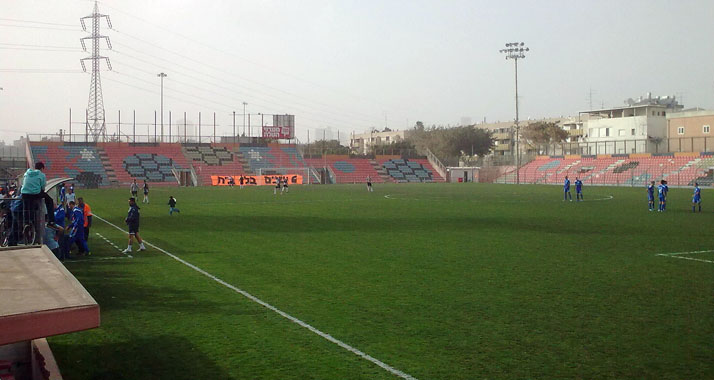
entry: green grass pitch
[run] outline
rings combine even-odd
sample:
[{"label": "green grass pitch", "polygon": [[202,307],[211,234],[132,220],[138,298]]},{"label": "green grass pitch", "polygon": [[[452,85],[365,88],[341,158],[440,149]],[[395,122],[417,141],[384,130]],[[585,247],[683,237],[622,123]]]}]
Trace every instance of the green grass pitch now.
[{"label": "green grass pitch", "polygon": [[[671,189],[667,213],[648,212],[645,188],[585,187],[586,202],[562,202],[562,187],[471,184],[376,185],[372,194],[363,185],[291,186],[289,194],[274,196],[272,188],[153,188],[150,205],[141,205],[141,234],[147,241],[369,355],[418,379],[695,379],[714,378],[714,251],[677,255],[699,261],[655,254],[714,250],[714,191],[703,189],[704,213],[691,214],[691,189]],[[65,264],[101,305],[102,325],[97,329],[49,339],[66,379],[392,379],[397,377],[376,365],[290,321],[151,247],[133,258],[103,259],[124,256],[96,233],[125,249],[126,234],[95,218],[90,244],[92,257]],[[127,208],[128,189],[80,191],[96,214],[122,227]],[[181,214],[168,216],[168,195],[176,196]]]}]

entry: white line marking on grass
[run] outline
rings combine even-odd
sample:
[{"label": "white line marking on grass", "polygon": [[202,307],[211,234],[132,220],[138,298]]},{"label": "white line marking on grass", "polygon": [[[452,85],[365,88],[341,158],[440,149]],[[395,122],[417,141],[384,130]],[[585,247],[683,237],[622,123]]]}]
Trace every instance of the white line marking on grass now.
[{"label": "white line marking on grass", "polygon": [[714,264],[714,261],[710,260],[706,260],[689,257],[683,256],[679,256],[663,254],[658,254],[655,256],[661,256],[678,259],[682,259],[696,261]]},{"label": "white line marking on grass", "polygon": [[123,250],[114,243],[102,235],[98,233],[94,233],[109,244],[121,253],[125,255],[128,258],[133,258],[133,256],[124,252]]},{"label": "white line marking on grass", "polygon": [[678,259],[682,259],[702,262],[714,264],[714,261],[683,256],[680,255],[707,253],[714,252],[714,250],[699,250],[697,251],[678,252],[670,253],[662,253],[654,255],[656,256],[660,256]]},{"label": "white line marking on grass", "polygon": [[659,256],[672,256],[688,254],[692,254],[705,253],[714,252],[714,250],[701,250],[697,251],[680,252],[670,253],[666,253],[656,254]]},{"label": "white line marking on grass", "polygon": [[[416,380],[416,378],[389,365],[335,338],[328,334],[321,331],[307,323],[284,312],[241,289],[215,276],[192,264],[165,250],[145,240],[145,244],[150,246],[199,273],[228,288],[242,295],[252,301],[270,310],[300,326],[360,357],[373,363],[396,376],[406,379],[412,380]],[[121,231],[125,230],[108,221],[94,214],[96,218]]]}]

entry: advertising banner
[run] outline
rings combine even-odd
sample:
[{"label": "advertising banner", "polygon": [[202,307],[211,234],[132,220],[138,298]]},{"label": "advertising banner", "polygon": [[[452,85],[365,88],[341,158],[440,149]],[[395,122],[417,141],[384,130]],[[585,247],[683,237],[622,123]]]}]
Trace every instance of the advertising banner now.
[{"label": "advertising banner", "polygon": [[293,139],[295,134],[294,115],[273,115],[273,126],[262,126],[262,138],[281,139]]},{"label": "advertising banner", "polygon": [[[287,179],[289,185],[298,185],[303,184],[303,175],[287,174],[285,175],[263,175],[259,176],[243,175],[243,185],[255,185],[260,186],[271,185],[275,185],[279,179]],[[232,177],[236,186],[240,186],[240,181],[241,175],[236,175],[232,176],[228,175],[217,175],[211,176],[212,186],[225,186],[229,185],[230,179]]]}]

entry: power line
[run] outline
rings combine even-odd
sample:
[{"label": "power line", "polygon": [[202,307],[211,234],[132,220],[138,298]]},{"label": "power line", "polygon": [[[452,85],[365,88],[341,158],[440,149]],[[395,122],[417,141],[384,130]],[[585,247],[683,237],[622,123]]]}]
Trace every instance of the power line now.
[{"label": "power line", "polygon": [[383,108],[384,105],[374,101],[373,99],[361,98],[363,97],[342,90],[319,84],[313,82],[268,66],[263,62],[254,62],[246,58],[197,40],[191,37],[182,34],[161,26],[155,23],[120,9],[108,4],[103,4],[106,6],[118,12],[125,14],[142,22],[178,36],[194,43],[221,53],[232,56],[238,59],[262,69],[267,69],[287,77],[295,79],[315,87],[327,89],[334,92],[341,92],[354,98],[372,104],[376,104]]},{"label": "power line", "polygon": [[76,28],[76,24],[67,24],[59,23],[45,22],[29,20],[16,19],[8,18],[0,18],[0,21],[20,22],[23,23],[30,23],[46,25],[64,26]]},{"label": "power line", "polygon": [[[225,74],[246,82],[250,82],[255,84],[284,94],[293,98],[299,98],[301,95],[289,92],[282,89],[261,83],[235,74],[235,73],[227,71],[219,67],[208,64],[204,61],[200,61],[164,47],[147,41],[138,37],[133,36],[127,33],[114,30],[116,32],[159,49],[163,50],[185,59],[208,67]],[[157,57],[152,54],[151,58],[162,60],[191,71],[195,71],[205,76],[223,81],[227,81],[223,78],[220,78],[186,67],[175,62]],[[332,111],[321,111],[324,112],[334,112],[335,107],[316,101],[310,101]],[[234,83],[234,85],[245,88],[252,92],[266,93],[262,90],[248,87],[244,85],[239,85]],[[376,122],[370,116],[367,116],[368,119],[362,119],[369,124]],[[145,54],[125,44],[117,43],[117,45],[121,45],[140,53]],[[143,60],[143,61],[152,65],[154,63]],[[364,116],[355,117],[357,120]],[[128,56],[125,52],[124,54]]]},{"label": "power line", "polygon": [[[168,90],[178,92],[193,97],[228,107],[232,107],[233,106],[196,96],[193,94],[169,88],[165,88]],[[172,82],[180,84],[210,93],[216,93],[203,87],[199,87],[176,79],[172,79]],[[343,125],[344,126],[351,126],[352,121],[330,117],[326,117],[326,119],[330,119]],[[145,73],[153,75],[153,73],[146,70],[140,69],[130,65],[124,65],[126,66]],[[295,107],[291,107],[296,110],[300,110],[304,112],[308,115],[312,114],[319,115],[318,113],[307,111],[299,107]],[[142,82],[153,84],[152,82],[122,73],[122,75],[128,76],[136,79]],[[324,122],[324,120],[319,120],[301,115],[301,117],[307,120],[312,120],[318,122]],[[251,103],[268,109],[272,107],[265,104],[257,103]],[[218,85],[211,84],[212,87],[224,88],[229,91],[231,90]],[[234,95],[230,95],[229,98],[240,100]],[[119,53],[117,50],[115,53]]]},{"label": "power line", "polygon": [[46,73],[79,74],[83,74],[84,72],[80,70],[56,69],[32,69],[22,68],[18,69],[14,68],[0,68],[0,72],[15,73]]},{"label": "power line", "polygon": [[62,31],[77,32],[81,32],[81,29],[77,28],[71,29],[66,28],[48,27],[40,26],[20,25],[16,25],[0,24],[0,27],[7,27],[26,28],[33,29],[54,30]]},{"label": "power line", "polygon": [[82,50],[78,48],[74,50],[62,49],[53,49],[43,48],[21,47],[10,47],[0,46],[0,49],[5,50],[12,50],[33,51],[39,51],[60,52],[65,52],[74,53],[82,51]]},{"label": "power line", "polygon": [[75,46],[67,46],[45,45],[26,44],[6,43],[0,43],[0,45],[11,46],[30,47],[47,48],[68,49],[74,50],[78,50],[79,48]]}]

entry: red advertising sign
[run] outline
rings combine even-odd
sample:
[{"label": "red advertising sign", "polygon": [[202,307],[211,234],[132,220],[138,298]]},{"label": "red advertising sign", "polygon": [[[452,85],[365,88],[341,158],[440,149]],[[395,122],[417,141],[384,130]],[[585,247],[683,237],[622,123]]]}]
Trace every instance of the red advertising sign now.
[{"label": "red advertising sign", "polygon": [[294,138],[294,127],[288,126],[262,126],[262,138],[279,139],[289,139]]}]

